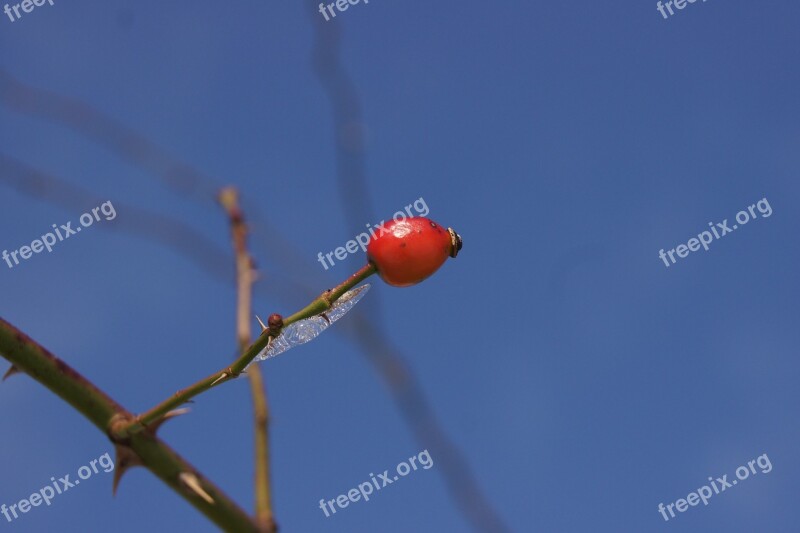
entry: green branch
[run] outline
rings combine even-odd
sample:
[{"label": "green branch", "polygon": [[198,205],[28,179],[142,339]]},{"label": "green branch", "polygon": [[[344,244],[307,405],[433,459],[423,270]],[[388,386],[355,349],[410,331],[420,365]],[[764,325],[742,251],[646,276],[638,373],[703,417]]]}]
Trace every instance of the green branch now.
[{"label": "green branch", "polygon": [[[149,425],[160,420],[170,411],[182,405],[194,397],[223,383],[238,377],[244,370],[268,344],[270,340],[280,334],[280,330],[276,331],[265,329],[262,333],[238,359],[230,366],[222,369],[197,382],[185,389],[179,391],[166,400],[129,421],[121,421],[113,425],[112,434],[118,438],[124,438],[142,431]],[[334,302],[360,282],[376,272],[375,265],[368,263],[335,288],[327,290],[303,309],[283,320],[283,329],[293,323],[321,313],[331,308]]]},{"label": "green branch", "polygon": [[[28,375],[45,386],[81,413],[105,434],[109,435],[119,451],[124,450],[158,477],[221,528],[228,531],[257,532],[256,524],[242,509],[155,435],[152,430],[145,431],[124,440],[116,439],[109,433],[110,426],[117,420],[131,420],[134,416],[73,369],[12,325],[0,318],[0,354],[12,363],[13,368]],[[116,468],[126,468],[118,460]]]},{"label": "green branch", "polygon": [[53,355],[11,324],[0,318],[0,353],[11,362],[14,368],[27,374],[44,385],[81,413],[103,432],[107,431],[109,422],[114,415],[125,410],[121,406],[66,364]]}]

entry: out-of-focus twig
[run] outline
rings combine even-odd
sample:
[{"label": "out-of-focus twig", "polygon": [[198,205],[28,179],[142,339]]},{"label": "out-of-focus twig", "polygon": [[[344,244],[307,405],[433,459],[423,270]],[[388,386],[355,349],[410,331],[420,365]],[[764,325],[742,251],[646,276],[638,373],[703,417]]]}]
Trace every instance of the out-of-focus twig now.
[{"label": "out-of-focus twig", "polygon": [[[88,139],[105,147],[121,158],[145,171],[177,194],[207,207],[215,207],[216,197],[221,184],[219,180],[211,177],[189,163],[180,159],[138,132],[80,100],[51,91],[25,84],[0,67],[0,102],[11,110],[61,125]],[[282,249],[281,262],[288,265],[287,271],[312,276],[317,273],[311,269],[291,242],[272,226],[255,203],[243,198],[241,204],[251,220],[251,230],[263,249]],[[227,259],[226,253],[217,258]]]},{"label": "out-of-focus twig", "polygon": [[[233,278],[226,251],[203,234],[173,217],[112,200],[118,215],[111,224],[105,224],[98,227],[121,231],[140,236],[150,241],[155,241],[184,256],[214,277],[229,281]],[[96,206],[107,200],[53,175],[34,168],[13,157],[0,152],[0,183],[4,183],[21,193],[45,202],[70,210],[77,214]]]},{"label": "out-of-focus twig", "polygon": [[[354,332],[353,336],[393,392],[393,396],[420,444],[439,447],[438,456],[443,457],[442,468],[449,491],[465,518],[478,530],[497,533],[508,529],[480,488],[459,448],[448,438],[437,419],[413,373],[401,354],[389,342],[378,321],[355,320],[345,326]],[[312,53],[313,68],[330,102],[334,129],[339,194],[352,234],[357,234],[364,220],[375,220],[370,208],[369,186],[364,158],[364,125],[357,87],[344,67],[340,58],[341,24],[326,22],[318,16],[316,2],[309,0],[308,5],[312,23],[315,28],[315,43]],[[377,302],[374,298],[370,313],[377,317]]]},{"label": "out-of-focus twig", "polygon": [[77,133],[103,145],[134,163],[163,179],[172,189],[181,194],[188,195],[206,202],[214,202],[217,188],[213,180],[203,175],[193,168],[177,160],[153,142],[120,122],[102,113],[86,103],[74,98],[70,98],[54,92],[24,84],[0,68],[0,101],[12,109],[25,114],[39,117],[68,127]]},{"label": "out-of-focus twig", "polygon": [[[236,318],[239,353],[243,353],[251,343],[252,289],[256,276],[252,259],[247,248],[247,226],[239,206],[237,189],[227,186],[219,193],[219,199],[230,220],[237,275],[237,305]],[[268,401],[261,370],[258,365],[252,365],[247,372],[250,383],[254,409],[256,518],[259,525],[265,533],[274,533],[277,529],[271,503],[269,429],[268,428],[269,416]]]}]

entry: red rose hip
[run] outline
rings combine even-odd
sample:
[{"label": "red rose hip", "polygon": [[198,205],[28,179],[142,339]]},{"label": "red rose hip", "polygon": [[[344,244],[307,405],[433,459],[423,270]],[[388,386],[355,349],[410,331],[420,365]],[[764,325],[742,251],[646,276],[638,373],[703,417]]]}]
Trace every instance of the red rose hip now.
[{"label": "red rose hip", "polygon": [[444,228],[432,220],[422,217],[413,217],[399,221],[393,220],[383,226],[383,230],[378,232],[371,240],[367,248],[368,260],[375,266],[380,277],[390,285],[400,287],[410,286],[422,281],[437,271],[448,257],[455,257],[462,246],[461,237],[450,228]]}]

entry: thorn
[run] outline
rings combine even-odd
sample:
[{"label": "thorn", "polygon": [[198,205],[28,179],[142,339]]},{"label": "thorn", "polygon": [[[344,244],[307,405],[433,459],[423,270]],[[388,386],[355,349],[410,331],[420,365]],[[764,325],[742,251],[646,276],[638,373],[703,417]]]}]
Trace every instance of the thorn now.
[{"label": "thorn", "polygon": [[166,421],[177,417],[190,412],[190,408],[180,408],[168,412],[161,418],[157,420],[149,425],[149,429],[155,434]]},{"label": "thorn", "polygon": [[214,386],[222,380],[228,377],[228,373],[227,372],[223,372],[210,386],[212,387]]},{"label": "thorn", "polygon": [[190,412],[190,408],[183,408],[175,409],[170,411],[165,415],[163,419],[168,419],[177,417],[187,413]]},{"label": "thorn", "polygon": [[136,466],[143,466],[143,463],[140,458],[130,447],[117,444],[115,447],[116,457],[112,493],[115,497],[119,483],[122,477],[127,471]]},{"label": "thorn", "polygon": [[21,372],[16,366],[12,365],[5,374],[2,379],[2,381],[4,381],[8,378],[14,375],[14,374],[21,373]]},{"label": "thorn", "polygon": [[258,321],[262,328],[262,333],[267,330],[269,329],[263,322],[257,314],[256,317]]},{"label": "thorn", "polygon": [[208,503],[213,505],[215,500],[203,489],[198,478],[193,473],[184,472],[179,474],[179,479],[192,491]]}]

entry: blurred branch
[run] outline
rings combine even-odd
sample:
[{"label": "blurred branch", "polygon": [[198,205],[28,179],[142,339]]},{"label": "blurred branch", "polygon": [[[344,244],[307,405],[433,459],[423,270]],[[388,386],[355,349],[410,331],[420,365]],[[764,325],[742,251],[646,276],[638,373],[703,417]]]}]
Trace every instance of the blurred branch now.
[{"label": "blurred branch", "polygon": [[101,144],[148,171],[157,175],[176,192],[211,202],[215,201],[217,188],[213,180],[200,174],[196,169],[176,160],[167,152],[141,134],[97,110],[87,103],[47,90],[24,84],[11,76],[7,71],[0,69],[0,100],[14,110],[29,115],[38,116],[52,122],[64,125],[81,135]]},{"label": "blurred branch", "polygon": [[[214,277],[230,281],[232,277],[226,251],[203,234],[173,217],[122,203],[114,199],[114,205],[117,212],[124,214],[115,218],[112,224],[104,224],[97,227],[138,235],[150,241],[157,242],[182,255]],[[72,211],[77,214],[108,200],[54,176],[34,168],[12,157],[0,152],[0,183],[4,183],[21,193],[31,197]]]},{"label": "blurred branch", "polygon": [[[183,197],[215,209],[220,182],[188,163],[177,158],[143,135],[78,99],[22,83],[0,67],[0,103],[17,112],[37,117],[68,128],[78,134],[108,149],[113,153],[155,177],[169,189]],[[257,203],[248,203],[246,197],[242,203],[254,223],[254,235],[265,249],[279,248],[290,252],[282,260],[291,263],[289,271],[313,275],[302,256],[291,243],[263,217]],[[227,267],[227,253],[217,254],[216,261],[222,260]],[[173,240],[172,246],[178,248],[181,243]]]},{"label": "blurred branch", "polygon": [[[18,370],[27,374],[63,399],[89,420],[106,435],[113,420],[132,418],[131,414],[68,365],[56,357],[9,323],[0,318],[0,353]],[[168,446],[155,436],[155,431],[147,431],[126,440],[116,440],[110,437],[117,449],[119,458],[121,449],[131,456],[135,457],[138,464],[145,466],[171,488],[220,527],[229,531],[257,531],[250,517],[222,492]],[[121,461],[117,460],[117,468],[121,467]]]},{"label": "blurred branch", "polygon": [[[419,383],[403,357],[391,344],[377,320],[363,320],[359,319],[345,325],[389,387],[396,402],[421,446],[438,446],[437,456],[443,457],[442,470],[449,492],[463,515],[477,530],[495,533],[509,530],[481,490],[460,450],[446,435],[427,400]],[[351,232],[358,234],[363,221],[376,219],[370,209],[369,185],[364,158],[364,125],[357,87],[340,60],[341,24],[325,22],[318,16],[316,2],[311,1],[307,3],[315,33],[315,41],[312,53],[313,69],[331,104],[336,151],[337,175],[340,197]],[[367,308],[371,315],[377,318],[377,302],[373,298],[372,308]]]},{"label": "blurred branch", "polygon": [[[247,247],[247,227],[238,204],[238,194],[236,188],[228,187],[220,192],[219,199],[230,220],[237,275],[237,309],[236,318],[239,353],[245,352],[251,341],[252,289],[256,274]],[[271,505],[269,434],[268,430],[269,414],[267,397],[261,370],[258,365],[252,365],[247,372],[250,383],[254,409],[256,517],[260,527],[267,533],[274,533],[277,529]]]}]

